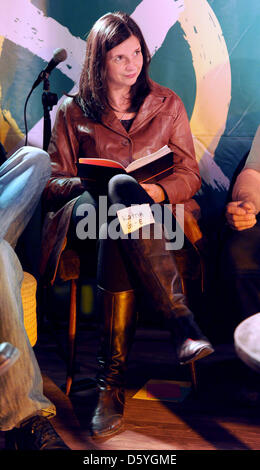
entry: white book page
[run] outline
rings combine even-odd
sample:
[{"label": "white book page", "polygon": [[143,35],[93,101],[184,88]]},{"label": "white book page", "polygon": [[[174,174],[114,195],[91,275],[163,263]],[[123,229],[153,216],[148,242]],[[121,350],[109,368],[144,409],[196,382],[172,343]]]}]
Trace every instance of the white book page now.
[{"label": "white book page", "polygon": [[162,156],[167,154],[171,152],[171,149],[166,145],[165,145],[157,151],[153,153],[146,156],[142,157],[137,160],[132,162],[127,166],[126,171],[128,172],[136,169],[141,167],[145,164],[156,160]]}]

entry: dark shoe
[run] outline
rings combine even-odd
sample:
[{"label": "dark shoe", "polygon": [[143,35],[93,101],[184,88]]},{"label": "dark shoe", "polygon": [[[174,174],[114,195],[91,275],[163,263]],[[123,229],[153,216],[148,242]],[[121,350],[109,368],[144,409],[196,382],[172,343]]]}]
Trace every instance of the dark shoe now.
[{"label": "dark shoe", "polygon": [[180,364],[188,364],[189,362],[193,362],[203,358],[214,352],[213,346],[210,343],[208,339],[204,336],[194,318],[193,314],[192,314],[173,319],[171,323],[171,327],[173,339],[175,346],[177,357]]},{"label": "dark shoe", "polygon": [[188,315],[177,318],[172,321],[172,332],[173,340],[175,344],[176,352],[179,363],[183,365],[201,359],[214,352],[214,348],[209,341],[203,334],[194,319],[193,314]]},{"label": "dark shoe", "polygon": [[212,345],[206,340],[202,339],[198,340],[194,340],[188,337],[177,349],[177,355],[179,362],[183,365],[188,363],[193,362],[209,355],[214,352]]},{"label": "dark shoe", "polygon": [[107,386],[104,390],[100,389],[98,403],[91,424],[91,429],[92,437],[97,438],[104,438],[116,433],[122,430],[123,422],[123,415],[125,398],[124,397],[124,391],[122,388],[114,387]]},{"label": "dark shoe", "polygon": [[24,422],[19,428],[15,428],[5,433],[6,443],[6,449],[11,450],[69,450],[69,449],[56,432],[48,419],[40,415],[36,415]]},{"label": "dark shoe", "polygon": [[2,342],[4,343],[0,343],[0,375],[1,375],[9,369],[14,363],[18,358],[20,354],[19,350],[11,344],[7,342]]}]

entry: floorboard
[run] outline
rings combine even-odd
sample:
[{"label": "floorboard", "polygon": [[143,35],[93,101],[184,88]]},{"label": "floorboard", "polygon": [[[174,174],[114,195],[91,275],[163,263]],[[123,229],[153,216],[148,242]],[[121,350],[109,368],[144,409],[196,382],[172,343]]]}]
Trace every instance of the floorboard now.
[{"label": "floorboard", "polygon": [[[57,406],[57,416],[52,420],[56,429],[72,450],[239,450],[260,450],[260,436],[259,429],[260,419],[259,376],[244,365],[237,357],[231,344],[218,344],[214,354],[198,362],[196,367],[198,384],[197,393],[193,389],[182,402],[163,401],[155,396],[155,400],[134,398],[135,394],[150,380],[191,381],[189,366],[180,367],[176,362],[168,333],[159,329],[138,328],[136,337],[129,360],[126,389],[126,402],[124,428],[122,432],[105,441],[93,441],[89,434],[89,423],[95,402],[96,388],[73,393],[68,399],[60,389],[65,380],[66,369],[61,350],[65,343],[65,328],[61,330],[60,335],[53,335],[48,327],[40,332],[35,350],[44,378],[44,392]],[[80,329],[78,338],[76,372],[75,381],[89,377],[94,378],[96,371],[96,354],[98,346],[98,334],[95,325],[90,327],[84,324]],[[4,433],[0,433],[0,448],[4,449]]]}]

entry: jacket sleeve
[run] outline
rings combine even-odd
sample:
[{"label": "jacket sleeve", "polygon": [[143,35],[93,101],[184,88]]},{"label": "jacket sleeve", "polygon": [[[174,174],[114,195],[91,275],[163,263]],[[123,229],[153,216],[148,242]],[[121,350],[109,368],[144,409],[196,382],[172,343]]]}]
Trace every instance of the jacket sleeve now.
[{"label": "jacket sleeve", "polygon": [[55,210],[61,207],[67,202],[80,194],[84,191],[84,187],[81,182],[80,178],[77,177],[77,169],[76,165],[79,147],[79,145],[74,126],[73,114],[69,108],[65,100],[57,112],[55,121],[48,149],[51,161],[51,176],[44,191],[44,205],[47,210]]},{"label": "jacket sleeve", "polygon": [[188,118],[185,108],[180,98],[175,101],[176,111],[173,117],[173,125],[169,145],[173,152],[174,166],[173,174],[161,180],[160,184],[167,193],[170,203],[175,204],[184,202],[190,199],[199,189],[201,185],[201,181],[198,164],[196,160],[194,146]]}]

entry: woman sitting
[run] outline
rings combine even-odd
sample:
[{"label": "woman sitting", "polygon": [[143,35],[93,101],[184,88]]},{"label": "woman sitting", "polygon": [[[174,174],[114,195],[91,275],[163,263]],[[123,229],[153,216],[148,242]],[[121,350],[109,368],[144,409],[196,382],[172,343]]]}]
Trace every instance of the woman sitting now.
[{"label": "woman sitting", "polygon": [[136,291],[146,289],[156,310],[164,315],[173,337],[178,359],[183,364],[197,360],[213,352],[212,346],[200,331],[186,302],[173,253],[166,249],[166,241],[163,230],[160,238],[155,236],[156,229],[163,223],[155,217],[155,222],[136,230],[135,237],[133,234],[117,237],[110,237],[109,223],[117,224],[117,215],[110,216],[107,223],[97,227],[97,236],[78,237],[80,224],[85,214],[85,209],[95,209],[96,221],[104,208],[99,205],[104,189],[102,183],[95,185],[82,181],[78,176],[77,163],[80,157],[93,157],[116,160],[126,166],[132,161],[156,151],[167,144],[173,153],[173,173],[160,180],[160,184],[140,184],[129,175],[116,175],[111,178],[107,186],[108,207],[119,204],[126,206],[169,202],[173,205],[186,202],[197,192],[201,183],[188,118],[182,102],[174,92],[152,81],[148,75],[150,55],[142,34],[136,23],[126,13],[107,13],[95,23],[88,36],[85,61],[80,79],[78,95],[66,98],[58,111],[48,151],[52,162],[52,175],[44,193],[46,208],[53,213],[46,219],[45,228],[48,234],[44,243],[45,254],[42,261],[46,271],[55,265],[67,234],[68,243],[80,253],[82,269],[95,260],[98,289],[98,309],[101,317],[102,331],[98,379],[99,399],[92,421],[92,433],[96,436],[108,436],[121,428],[124,403],[124,376],[128,354],[134,337],[136,318]]}]

